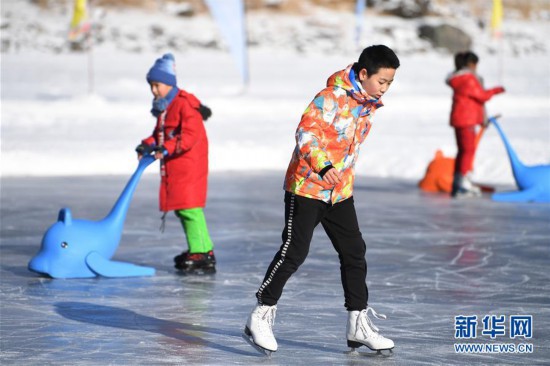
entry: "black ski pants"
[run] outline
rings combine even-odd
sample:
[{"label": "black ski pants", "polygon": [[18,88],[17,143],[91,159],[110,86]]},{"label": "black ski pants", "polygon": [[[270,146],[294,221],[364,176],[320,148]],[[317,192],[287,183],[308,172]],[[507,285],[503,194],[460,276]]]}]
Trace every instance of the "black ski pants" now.
[{"label": "black ski pants", "polygon": [[345,297],[345,307],[349,311],[366,309],[368,299],[368,290],[366,284],[367,265],[365,257],[366,247],[359,229],[353,198],[349,198],[333,205],[319,200],[308,198],[285,192],[285,227],[282,234],[283,243],[269,266],[264,279],[256,295],[259,303],[265,305],[276,305],[281,295],[286,282],[306,259],[315,227],[320,223],[329,237],[338,255],[340,262],[341,280]]}]

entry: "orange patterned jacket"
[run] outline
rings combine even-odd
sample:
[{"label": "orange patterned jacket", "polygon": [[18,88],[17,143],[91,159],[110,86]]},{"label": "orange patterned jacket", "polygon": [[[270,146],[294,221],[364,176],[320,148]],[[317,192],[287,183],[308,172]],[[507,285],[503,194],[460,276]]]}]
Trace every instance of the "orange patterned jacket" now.
[{"label": "orange patterned jacket", "polygon": [[[383,105],[380,100],[370,97],[364,90],[356,79],[351,64],[346,69],[334,73],[327,81],[327,87],[316,95],[303,114],[296,132],[296,146],[287,170],[284,185],[285,190],[294,194],[335,204],[352,196],[354,179],[354,166],[358,156],[360,144],[364,141],[371,128],[374,111]],[[319,174],[327,167],[331,165],[342,173],[342,180],[336,185],[331,185],[324,181]]]}]

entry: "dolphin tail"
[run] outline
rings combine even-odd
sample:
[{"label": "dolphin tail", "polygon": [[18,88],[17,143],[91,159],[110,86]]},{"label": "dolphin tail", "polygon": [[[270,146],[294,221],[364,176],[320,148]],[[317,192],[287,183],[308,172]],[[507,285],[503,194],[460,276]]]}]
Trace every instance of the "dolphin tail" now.
[{"label": "dolphin tail", "polygon": [[550,197],[547,197],[545,201],[542,196],[540,190],[535,187],[533,188],[519,191],[509,192],[496,193],[492,195],[492,200],[500,202],[527,202],[532,201],[541,202],[550,202]]},{"label": "dolphin tail", "polygon": [[153,276],[155,273],[155,269],[151,267],[146,267],[124,262],[113,261],[105,258],[96,252],[91,252],[86,258],[86,263],[93,272],[105,277],[126,277],[149,276]]}]

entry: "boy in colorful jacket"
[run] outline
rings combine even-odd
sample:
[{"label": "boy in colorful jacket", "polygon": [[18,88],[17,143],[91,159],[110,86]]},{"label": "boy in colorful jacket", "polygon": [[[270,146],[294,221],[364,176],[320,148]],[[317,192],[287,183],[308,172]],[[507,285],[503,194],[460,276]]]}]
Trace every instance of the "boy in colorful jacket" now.
[{"label": "boy in colorful jacket", "polygon": [[176,268],[185,273],[215,273],[215,260],[212,243],[208,230],[203,210],[206,202],[208,167],[208,142],[203,120],[210,116],[210,110],[193,95],[177,87],[174,58],[172,54],[166,54],[157,60],[146,76],[154,98],[151,112],[156,118],[156,124],[152,135],[144,139],[136,149],[139,159],[142,155],[153,153],[156,158],[161,160],[161,179],[159,201],[160,210],[165,213],[173,210],[182,223],[189,249],[174,258]]},{"label": "boy in colorful jacket", "polygon": [[326,88],[319,92],[304,112],[296,132],[296,145],[285,178],[285,227],[282,234],[283,243],[268,268],[263,281],[256,295],[258,302],[247,321],[245,332],[253,344],[267,353],[277,351],[277,343],[272,331],[277,302],[281,296],[285,283],[306,259],[314,229],[321,222],[339,256],[342,283],[345,299],[345,306],[348,311],[347,336],[347,346],[354,348],[364,345],[374,350],[393,349],[393,341],[380,335],[368,315],[369,311],[377,318],[383,317],[368,306],[368,292],[366,284],[366,274],[367,266],[365,256],[366,247],[360,232],[353,199],[354,166],[359,154],[359,148],[369,132],[376,109],[382,106],[381,98],[388,89],[400,64],[394,52],[386,46],[378,45],[364,49],[357,62],[329,77]]},{"label": "boy in colorful jacket", "polygon": [[476,126],[487,124],[487,117],[485,111],[485,103],[495,95],[506,91],[503,87],[496,87],[488,90],[484,89],[482,79],[476,72],[479,59],[472,51],[455,54],[455,71],[447,78],[446,82],[453,90],[453,100],[450,118],[450,124],[454,127],[457,145],[457,157],[456,155],[451,197],[474,196],[481,196],[481,190],[471,182],[470,175],[473,169],[473,164],[476,148]]}]

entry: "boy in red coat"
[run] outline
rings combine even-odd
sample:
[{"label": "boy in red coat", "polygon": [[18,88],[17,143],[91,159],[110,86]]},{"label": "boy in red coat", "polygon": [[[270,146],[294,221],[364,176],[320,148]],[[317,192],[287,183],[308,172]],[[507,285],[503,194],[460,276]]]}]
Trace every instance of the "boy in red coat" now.
[{"label": "boy in red coat", "polygon": [[156,118],[156,125],[151,136],[144,138],[136,150],[140,159],[142,155],[154,153],[154,157],[161,160],[161,179],[159,201],[160,210],[165,213],[172,210],[181,221],[188,244],[188,250],[174,258],[176,268],[186,273],[215,273],[215,259],[213,251],[213,244],[210,238],[203,211],[206,201],[208,166],[208,142],[203,120],[210,116],[210,110],[201,104],[195,96],[182,90],[177,87],[174,56],[166,53],[162,58],[158,59],[146,75],[154,98],[151,112]]},{"label": "boy in red coat", "polygon": [[453,90],[453,99],[450,123],[455,129],[458,152],[456,157],[452,190],[451,195],[455,197],[464,196],[480,196],[480,189],[471,183],[470,174],[473,169],[473,163],[476,147],[476,126],[486,124],[487,120],[484,105],[492,96],[505,91],[503,87],[496,87],[485,91],[481,77],[476,74],[477,66],[479,59],[472,51],[455,54],[455,71],[446,80]]}]

